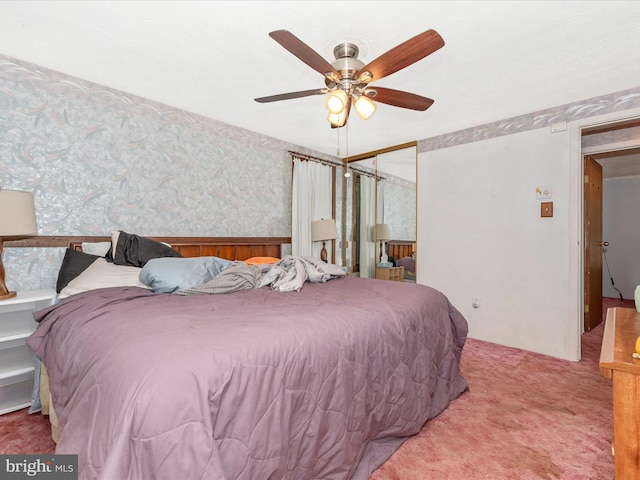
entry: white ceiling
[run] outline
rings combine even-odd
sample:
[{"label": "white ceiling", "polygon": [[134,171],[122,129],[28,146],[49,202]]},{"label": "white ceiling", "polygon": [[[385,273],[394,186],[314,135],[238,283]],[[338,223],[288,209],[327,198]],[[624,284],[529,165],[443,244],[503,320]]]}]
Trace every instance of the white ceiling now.
[{"label": "white ceiling", "polygon": [[[0,53],[309,148],[335,156],[340,141],[342,157],[433,136],[626,89],[640,85],[640,1],[255,1],[6,1],[0,1]],[[333,46],[349,40],[360,47],[360,58],[366,63],[402,42],[426,30],[435,29],[445,39],[445,46],[426,58],[372,85],[404,90],[436,100],[425,113],[382,105],[367,123],[355,116],[350,119],[347,146],[344,132],[329,128],[322,95],[267,104],[256,104],[255,97],[324,87],[322,76],[307,66],[268,36],[270,30],[288,30],[331,62]]]}]

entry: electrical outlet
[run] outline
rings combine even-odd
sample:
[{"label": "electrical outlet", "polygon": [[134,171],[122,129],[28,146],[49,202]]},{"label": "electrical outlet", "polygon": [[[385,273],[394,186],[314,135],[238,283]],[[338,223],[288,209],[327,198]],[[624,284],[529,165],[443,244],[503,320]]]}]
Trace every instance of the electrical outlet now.
[{"label": "electrical outlet", "polygon": [[472,298],[472,304],[473,308],[479,308],[480,304],[480,298],[477,296],[476,296]]}]

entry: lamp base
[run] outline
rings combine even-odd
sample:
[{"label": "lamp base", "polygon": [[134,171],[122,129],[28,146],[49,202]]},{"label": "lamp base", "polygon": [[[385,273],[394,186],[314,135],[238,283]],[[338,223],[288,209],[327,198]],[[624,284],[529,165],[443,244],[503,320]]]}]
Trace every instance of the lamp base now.
[{"label": "lamp base", "polygon": [[11,291],[6,294],[0,295],[0,301],[5,300],[16,297],[16,292]]},{"label": "lamp base", "polygon": [[328,253],[326,249],[325,241],[322,242],[322,247],[320,257],[323,262],[327,263],[327,255]]},{"label": "lamp base", "polygon": [[0,237],[0,301],[5,300],[16,297],[16,292],[12,291],[9,291],[5,283],[5,273],[4,266],[2,261],[3,247],[3,239],[4,238]]}]

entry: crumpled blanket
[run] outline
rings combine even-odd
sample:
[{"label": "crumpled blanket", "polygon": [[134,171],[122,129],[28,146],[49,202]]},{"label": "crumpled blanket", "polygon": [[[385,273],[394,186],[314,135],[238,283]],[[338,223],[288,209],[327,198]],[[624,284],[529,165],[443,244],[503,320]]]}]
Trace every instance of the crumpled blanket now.
[{"label": "crumpled blanket", "polygon": [[342,268],[336,265],[324,262],[320,259],[316,257],[304,257],[286,256],[270,268],[266,273],[263,278],[260,286],[270,285],[272,289],[283,292],[290,291],[300,291],[306,281],[313,283],[323,283],[333,278],[345,276],[346,274]]},{"label": "crumpled blanket", "polygon": [[270,267],[270,265],[250,265],[242,261],[235,261],[209,281],[189,288],[172,292],[179,295],[190,295],[203,293],[210,294],[220,294],[231,293],[242,290],[255,288],[259,287],[264,274],[264,267]]},{"label": "crumpled blanket", "polygon": [[317,283],[323,283],[333,278],[341,277],[346,275],[342,268],[336,265],[324,262],[320,259],[315,257],[307,257],[287,256],[272,265],[250,265],[241,261],[234,261],[229,266],[210,281],[190,288],[173,292],[179,295],[210,294],[224,294],[246,289],[259,288],[269,285],[272,290],[283,292],[300,291],[306,282]]}]

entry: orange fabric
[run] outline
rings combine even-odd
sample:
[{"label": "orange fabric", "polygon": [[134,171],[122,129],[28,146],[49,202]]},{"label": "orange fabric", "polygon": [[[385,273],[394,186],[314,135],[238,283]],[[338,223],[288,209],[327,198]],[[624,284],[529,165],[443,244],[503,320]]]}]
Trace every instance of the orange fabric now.
[{"label": "orange fabric", "polygon": [[246,263],[254,265],[263,264],[273,264],[279,261],[281,259],[274,257],[252,257],[250,258],[245,260]]}]

